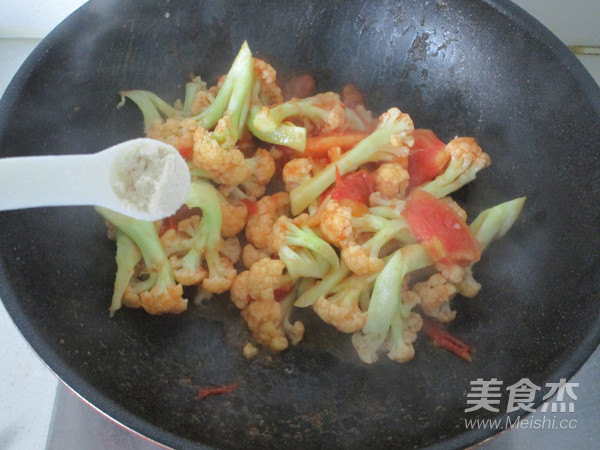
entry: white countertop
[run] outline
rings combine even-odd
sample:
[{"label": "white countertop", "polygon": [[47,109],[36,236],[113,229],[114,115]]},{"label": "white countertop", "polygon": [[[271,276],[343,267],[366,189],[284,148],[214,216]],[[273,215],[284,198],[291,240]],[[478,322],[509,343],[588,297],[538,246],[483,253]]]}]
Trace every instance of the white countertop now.
[{"label": "white countertop", "polygon": [[[0,305],[0,392],[0,449],[11,450],[44,449],[46,445],[58,382],[56,378],[38,358],[15,327],[1,302]],[[73,11],[85,2],[81,0],[55,0],[51,1],[27,0],[0,0],[0,93],[4,92],[12,77],[21,64],[45,35]],[[567,3],[559,0],[517,0],[516,2],[550,29],[567,45],[600,46],[600,0],[571,0]],[[600,84],[600,56],[579,56],[580,60]]]}]

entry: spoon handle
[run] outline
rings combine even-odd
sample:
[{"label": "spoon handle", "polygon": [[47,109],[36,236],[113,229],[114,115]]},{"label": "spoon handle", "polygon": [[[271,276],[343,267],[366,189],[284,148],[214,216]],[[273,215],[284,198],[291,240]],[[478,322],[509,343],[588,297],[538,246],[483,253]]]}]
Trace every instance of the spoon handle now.
[{"label": "spoon handle", "polygon": [[110,188],[109,176],[97,176],[102,172],[108,174],[110,169],[110,161],[91,155],[61,155],[53,156],[12,157],[0,159],[0,210],[9,210],[45,206],[89,205],[98,203]]}]

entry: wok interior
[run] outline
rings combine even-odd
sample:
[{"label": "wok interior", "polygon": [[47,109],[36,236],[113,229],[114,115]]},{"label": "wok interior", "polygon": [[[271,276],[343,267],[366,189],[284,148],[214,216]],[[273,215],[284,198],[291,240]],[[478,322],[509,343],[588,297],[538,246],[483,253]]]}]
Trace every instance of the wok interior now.
[{"label": "wok interior", "polygon": [[[2,101],[0,132],[1,156],[93,152],[142,134],[142,117],[132,104],[117,110],[119,89],[150,89],[169,101],[179,98],[191,72],[211,83],[227,70],[241,43],[247,39],[254,54],[271,62],[283,77],[309,72],[316,77],[318,91],[337,90],[350,81],[364,92],[369,108],[378,113],[394,105],[411,114],[417,127],[434,129],[445,141],[457,135],[475,136],[493,163],[455,197],[473,217],[482,209],[519,196],[528,196],[523,214],[508,235],[488,250],[474,272],[484,289],[474,300],[455,299],[458,315],[449,330],[477,349],[471,365],[432,345],[425,336],[418,337],[415,360],[403,365],[385,359],[369,367],[359,362],[347,338],[316,322],[309,310],[298,312],[307,321],[306,339],[297,347],[278,355],[263,354],[249,363],[240,353],[248,335],[236,309],[223,296],[178,316],[153,317],[136,310],[121,310],[112,320],[107,317],[115,269],[114,244],[106,239],[104,224],[91,208],[55,208],[3,213],[1,222],[2,300],[25,336],[54,372],[84,397],[128,427],[176,448],[192,442],[221,447],[269,447],[329,444],[356,448],[373,442],[401,447],[437,444],[466,445],[485,438],[489,430],[464,431],[466,396],[470,380],[498,378],[507,386],[525,377],[539,385],[572,374],[598,344],[599,331],[596,301],[598,276],[598,190],[591,189],[598,164],[600,96],[579,68],[560,60],[565,54],[550,50],[532,20],[529,32],[509,19],[514,9],[505,16],[482,2],[251,2],[125,2],[93,0],[49,35],[21,70]],[[197,400],[199,387],[240,382],[233,394]],[[469,418],[485,417],[481,411],[469,413]]]}]

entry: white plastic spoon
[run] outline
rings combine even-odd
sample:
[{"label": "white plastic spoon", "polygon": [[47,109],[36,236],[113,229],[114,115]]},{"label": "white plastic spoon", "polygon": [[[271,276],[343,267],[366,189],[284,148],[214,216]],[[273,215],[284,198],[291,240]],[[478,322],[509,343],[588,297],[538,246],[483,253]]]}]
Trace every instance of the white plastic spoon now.
[{"label": "white plastic spoon", "polygon": [[153,139],[141,138],[124,142],[94,154],[20,157],[0,158],[0,211],[47,206],[90,205],[101,206],[141,220],[154,221],[174,214],[186,199],[190,184],[190,176],[187,164],[174,147]]}]

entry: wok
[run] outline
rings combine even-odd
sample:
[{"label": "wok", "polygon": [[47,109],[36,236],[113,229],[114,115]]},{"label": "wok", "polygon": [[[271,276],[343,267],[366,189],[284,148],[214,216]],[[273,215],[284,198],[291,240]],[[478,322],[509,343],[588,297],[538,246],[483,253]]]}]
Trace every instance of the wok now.
[{"label": "wok", "polygon": [[[410,113],[419,128],[433,128],[445,141],[456,135],[474,136],[492,159],[492,166],[456,196],[470,214],[523,194],[529,198],[520,219],[507,236],[489,248],[474,274],[484,287],[476,299],[453,301],[458,314],[449,331],[477,348],[471,365],[419,338],[415,360],[401,365],[384,359],[370,366],[358,362],[348,339],[315,322],[309,310],[300,312],[309,330],[304,342],[283,354],[261,356],[249,362],[240,353],[247,336],[237,311],[225,298],[215,299],[177,316],[153,317],[136,310],[123,310],[111,319],[107,316],[115,268],[113,243],[106,239],[104,223],[91,207],[46,208],[2,213],[0,221],[0,296],[20,331],[59,378],[96,407],[125,426],[166,445],[179,448],[199,446],[239,448],[318,447],[462,447],[484,440],[494,429],[465,429],[464,418],[504,417],[506,408],[495,414],[482,410],[465,413],[471,380],[498,378],[507,386],[526,377],[538,386],[572,376],[600,342],[600,315],[598,305],[600,192],[595,182],[600,168],[600,90],[576,59],[549,31],[509,1],[340,1],[248,2],[91,0],[54,30],[29,57],[7,90],[0,106],[0,156],[93,152],[142,134],[141,114],[131,104],[117,110],[119,89],[148,88],[171,102],[180,96],[190,73],[200,74],[210,83],[227,70],[242,41],[247,39],[255,55],[271,62],[283,78],[306,72],[315,75],[318,91],[339,90],[347,81],[356,84],[365,94],[369,107],[378,113],[394,105]],[[232,394],[197,399],[199,388],[239,382]]]}]

